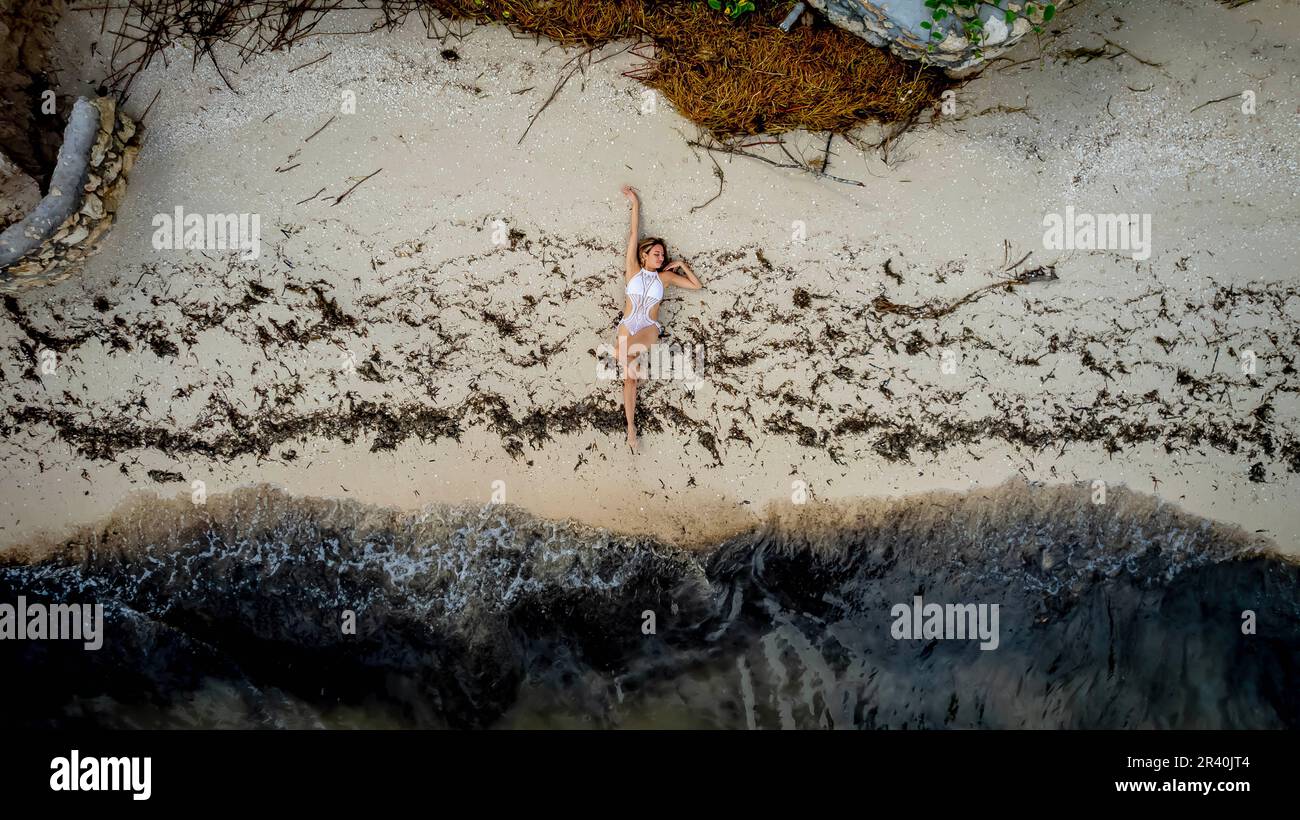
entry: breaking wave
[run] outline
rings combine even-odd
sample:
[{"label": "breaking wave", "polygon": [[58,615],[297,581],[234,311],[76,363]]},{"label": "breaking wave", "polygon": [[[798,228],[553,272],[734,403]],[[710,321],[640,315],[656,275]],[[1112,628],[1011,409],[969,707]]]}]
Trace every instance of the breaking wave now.
[{"label": "breaking wave", "polygon": [[[1238,529],[1194,517],[1143,494],[1112,488],[1105,504],[1093,504],[1088,486],[1035,487],[1017,481],[986,491],[770,509],[765,523],[706,550],[683,550],[654,541],[538,518],[512,506],[434,506],[409,514],[348,501],[296,498],[266,486],[244,489],[195,507],[187,500],[134,499],[102,522],[61,541],[0,554],[0,603],[28,600],[105,605],[104,644],[97,652],[70,641],[3,640],[0,725],[15,727],[472,727],[1244,728],[1300,727],[1300,567]],[[895,640],[890,609],[919,595],[932,602],[1000,605],[1000,641],[990,652],[972,640]],[[1242,629],[1246,609],[1258,620],[1253,635]]]}]

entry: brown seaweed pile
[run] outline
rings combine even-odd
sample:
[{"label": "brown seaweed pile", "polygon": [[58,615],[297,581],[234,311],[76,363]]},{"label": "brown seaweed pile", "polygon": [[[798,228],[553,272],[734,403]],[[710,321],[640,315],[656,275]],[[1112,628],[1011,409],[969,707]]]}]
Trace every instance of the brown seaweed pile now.
[{"label": "brown seaweed pile", "polygon": [[[646,62],[630,75],[663,94],[683,115],[717,137],[798,130],[844,132],[865,121],[907,123],[936,102],[947,82],[939,72],[913,65],[822,20],[783,32],[777,27],[794,3],[764,2],[740,21],[731,21],[701,2],[666,0],[372,0],[344,7],[375,9],[374,27],[395,26],[415,13],[444,46],[459,35],[448,21],[498,22],[578,50],[556,88],[592,62],[593,49],[621,39]],[[108,82],[128,92],[133,77],[175,41],[192,43],[197,59],[211,60],[228,86],[231,82],[222,68],[219,45],[233,45],[242,62],[262,53],[292,48],[295,43],[318,34],[328,13],[341,7],[338,2],[286,0],[122,0],[118,3],[98,3],[89,10],[112,20],[114,71]],[[455,49],[445,49],[444,56],[454,60]]]}]

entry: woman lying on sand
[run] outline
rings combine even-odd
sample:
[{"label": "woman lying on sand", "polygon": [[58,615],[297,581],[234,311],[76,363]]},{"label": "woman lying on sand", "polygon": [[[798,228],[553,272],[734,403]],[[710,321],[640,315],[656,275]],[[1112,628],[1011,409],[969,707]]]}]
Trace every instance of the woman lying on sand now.
[{"label": "woman lying on sand", "polygon": [[[631,203],[631,223],[625,258],[624,276],[626,299],[623,320],[619,323],[617,345],[620,366],[624,374],[623,390],[628,442],[634,453],[639,451],[634,420],[637,380],[646,377],[642,354],[658,339],[661,326],[656,320],[666,284],[698,291],[702,286],[689,264],[683,261],[674,261],[665,265],[666,247],[663,239],[651,237],[639,241],[639,200],[636,190],[625,185],[621,190]],[[670,271],[681,270],[685,275]]]}]

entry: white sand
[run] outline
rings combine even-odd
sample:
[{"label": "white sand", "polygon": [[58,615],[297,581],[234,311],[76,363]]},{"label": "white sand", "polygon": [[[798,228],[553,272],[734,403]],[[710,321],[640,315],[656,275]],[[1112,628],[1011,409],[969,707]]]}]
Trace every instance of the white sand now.
[{"label": "white sand", "polygon": [[[189,495],[189,481],[203,480],[209,494],[264,481],[305,493],[412,508],[434,500],[487,502],[503,480],[507,500],[546,515],[694,543],[724,536],[806,481],[814,501],[996,485],[1017,475],[1043,483],[1099,480],[1152,493],[1204,516],[1240,524],[1300,554],[1300,479],[1278,452],[1190,443],[1191,429],[1228,429],[1232,437],[1256,423],[1249,415],[1267,399],[1273,412],[1265,425],[1278,442],[1297,438],[1300,6],[1261,1],[1233,11],[1208,1],[1177,5],[1092,1],[1069,13],[1067,34],[1045,43],[1048,52],[1103,44],[1103,37],[1160,68],[1130,58],[1035,61],[1035,43],[1025,43],[957,93],[958,118],[907,134],[886,163],[837,137],[830,173],[865,182],[855,187],[721,155],[722,196],[691,214],[719,190],[707,155],[687,145],[696,129],[662,101],[643,115],[643,87],[620,74],[638,61],[623,53],[574,78],[516,144],[571,54],[484,26],[454,46],[448,62],[415,20],[396,32],[325,38],[239,68],[233,57],[222,64],[239,94],[177,47],[138,79],[128,110],[138,116],[160,88],[144,146],[107,246],[80,278],[18,297],[18,304],[38,327],[67,338],[120,315],[130,326],[156,321],[177,355],[158,355],[135,338],[133,351],[114,350],[104,335],[76,344],[53,374],[25,380],[31,340],[7,315],[0,321],[4,383],[10,413],[32,404],[93,427],[117,416],[124,401],[134,422],[207,440],[238,432],[213,397],[254,419],[347,409],[355,400],[456,412],[486,391],[520,420],[594,397],[619,417],[620,384],[597,380],[589,352],[614,337],[628,211],[617,190],[624,181],[640,187],[645,232],[667,236],[672,254],[691,258],[706,290],[671,294],[660,318],[678,341],[704,339],[707,383],[691,394],[680,383],[651,383],[641,398],[658,420],[676,410],[700,427],[644,431],[642,456],[628,453],[621,432],[582,427],[540,442],[523,441],[515,457],[483,422],[467,426],[459,441],[405,439],[393,451],[371,453],[371,437],[349,443],[336,430],[271,447],[270,457],[170,459],[152,448],[124,448],[114,461],[80,456],[43,421],[12,425],[0,448],[8,479],[0,492],[0,545],[100,518],[134,490]],[[237,265],[229,254],[154,251],[150,219],[181,204],[187,211],[260,213],[262,256]],[[1071,204],[1078,211],[1151,213],[1153,254],[1136,263],[1124,251],[1047,251],[1042,246],[1042,218]],[[953,301],[1004,277],[1005,239],[1013,261],[1033,251],[1027,267],[1054,263],[1060,281],[993,292],[933,321],[880,314],[868,308],[878,295],[908,305]],[[1101,445],[1051,437],[1072,416],[1155,390],[1182,418],[1156,412],[1157,401],[1098,414],[1107,430],[1149,423],[1155,439],[1110,453]],[[256,329],[319,322],[312,282],[360,325],[312,341],[272,343],[263,350]],[[65,91],[103,74],[96,59],[85,58],[98,18],[68,15],[62,41]],[[912,424],[921,434],[968,422],[978,431],[903,460],[886,459],[876,448],[877,436]],[[257,281],[275,294],[217,326],[185,336],[212,304],[237,304]],[[1007,443],[997,432],[1009,408],[1045,436],[1037,448]],[[833,458],[772,427],[787,414],[838,448]],[[861,434],[833,434],[839,421],[868,409],[886,426]],[[1257,94],[1254,116],[1229,100],[1188,113],[1205,101],[1251,89]],[[339,367],[348,350],[388,381],[370,381]],[[494,220],[525,237],[513,250],[493,245]],[[517,342],[483,319],[484,310],[521,325]],[[1259,358],[1253,384],[1230,351],[1253,350]],[[1180,370],[1214,384],[1205,394],[1177,383]],[[145,473],[160,468],[185,476],[185,483],[156,484]],[[354,91],[358,113],[338,114],[342,90]],[[818,157],[823,138],[808,134],[791,138]],[[336,206],[328,204],[357,180],[383,169]],[[954,351],[955,373],[943,373],[939,349]],[[930,344],[909,356],[905,340],[917,333]],[[807,242],[791,242],[793,221],[806,222]],[[700,430],[713,435],[719,460],[701,443]],[[102,315],[91,305],[102,294],[113,306]],[[1215,303],[1216,288],[1246,292]],[[795,303],[797,288],[812,296],[805,309]],[[1083,361],[1083,349],[1112,379]],[[330,24],[357,28],[355,15]]]}]

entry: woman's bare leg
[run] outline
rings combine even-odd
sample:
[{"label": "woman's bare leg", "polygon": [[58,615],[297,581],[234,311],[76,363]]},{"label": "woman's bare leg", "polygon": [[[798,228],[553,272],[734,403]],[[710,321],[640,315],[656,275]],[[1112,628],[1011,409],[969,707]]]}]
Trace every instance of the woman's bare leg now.
[{"label": "woman's bare leg", "polygon": [[654,326],[648,327],[635,334],[628,334],[626,327],[620,325],[618,344],[619,357],[624,373],[623,392],[628,444],[634,453],[639,452],[635,422],[636,393],[638,380],[644,377],[645,364],[642,355],[658,337],[658,329]]},{"label": "woman's bare leg", "polygon": [[638,445],[636,436],[635,417],[635,409],[637,386],[637,379],[631,375],[624,377],[623,391],[627,436],[628,443],[633,452],[638,452]]}]

